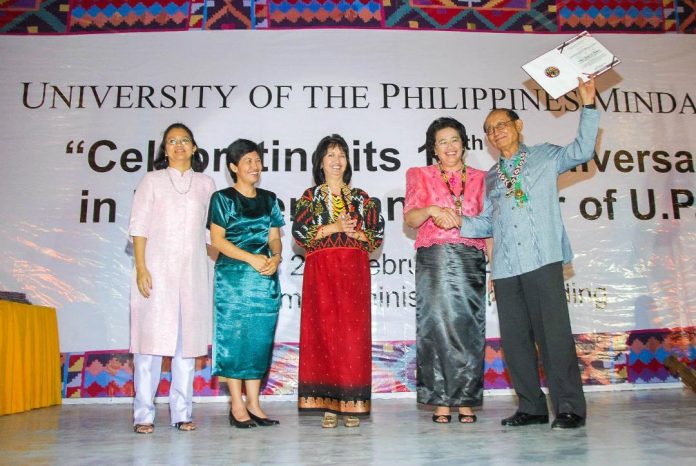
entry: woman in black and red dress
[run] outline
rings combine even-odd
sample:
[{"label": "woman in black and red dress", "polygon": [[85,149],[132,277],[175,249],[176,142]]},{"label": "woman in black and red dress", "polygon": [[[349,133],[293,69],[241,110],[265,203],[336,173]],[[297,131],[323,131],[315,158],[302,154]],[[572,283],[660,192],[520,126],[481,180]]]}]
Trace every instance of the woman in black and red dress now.
[{"label": "woman in black and red dress", "polygon": [[352,171],[348,157],[348,146],[341,136],[334,134],[321,139],[313,155],[313,175],[316,186],[305,190],[296,206],[293,235],[297,243],[306,249],[302,302],[298,399],[298,408],[303,411],[324,411],[322,427],[337,427],[337,414],[343,414],[345,427],[358,427],[360,415],[369,415],[371,394],[371,297],[369,253],[382,244],[384,225],[379,202],[360,189],[349,187]]}]

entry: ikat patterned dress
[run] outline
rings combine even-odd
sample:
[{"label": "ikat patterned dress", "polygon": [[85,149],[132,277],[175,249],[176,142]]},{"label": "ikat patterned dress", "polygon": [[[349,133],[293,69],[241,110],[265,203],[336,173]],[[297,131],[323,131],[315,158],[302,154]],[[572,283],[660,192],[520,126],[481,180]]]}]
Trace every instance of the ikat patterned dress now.
[{"label": "ikat patterned dress", "polygon": [[[371,395],[371,297],[369,253],[381,245],[384,232],[384,221],[381,215],[379,202],[360,189],[343,186],[340,199],[333,199],[327,185],[320,185],[306,190],[297,204],[292,232],[296,242],[307,250],[303,281],[298,396],[299,410],[329,411],[342,414],[357,415],[369,415]],[[357,229],[363,231],[368,241],[360,241],[340,232],[316,240],[317,234],[322,227],[333,222],[342,211],[357,219]]]}]

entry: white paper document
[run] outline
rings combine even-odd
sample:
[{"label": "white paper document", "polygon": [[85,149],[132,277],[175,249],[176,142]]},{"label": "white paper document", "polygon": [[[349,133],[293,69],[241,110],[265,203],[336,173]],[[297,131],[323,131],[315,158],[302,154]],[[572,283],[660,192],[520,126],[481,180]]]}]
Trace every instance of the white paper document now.
[{"label": "white paper document", "polygon": [[590,77],[600,75],[619,64],[621,61],[586,31],[585,31],[521,67],[552,97],[556,99],[576,88],[578,84],[577,78],[581,77],[585,83]]}]

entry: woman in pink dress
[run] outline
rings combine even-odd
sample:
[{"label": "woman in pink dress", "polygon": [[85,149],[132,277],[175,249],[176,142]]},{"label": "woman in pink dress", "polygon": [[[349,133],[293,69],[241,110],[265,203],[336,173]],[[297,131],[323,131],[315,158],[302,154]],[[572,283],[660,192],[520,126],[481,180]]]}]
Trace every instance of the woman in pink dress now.
[{"label": "woman in pink dress", "polygon": [[139,185],[134,196],[129,229],[133,242],[135,265],[131,286],[131,339],[130,352],[134,354],[134,432],[146,435],[154,431],[155,406],[154,399],[159,383],[163,356],[172,356],[171,382],[169,397],[171,424],[183,432],[197,428],[192,421],[192,399],[195,358],[206,354],[210,339],[212,314],[208,281],[208,260],[206,246],[206,223],[209,200],[215,189],[214,180],[201,173],[205,167],[191,130],[181,123],[174,123],[165,130],[154,165],[155,171],[147,173]]},{"label": "woman in pink dress", "polygon": [[485,172],[467,166],[465,156],[467,137],[465,127],[453,118],[440,118],[432,122],[426,133],[426,148],[429,157],[437,158],[437,165],[408,169],[404,213],[406,225],[417,230],[416,243],[416,319],[417,363],[417,402],[434,406],[433,422],[448,424],[451,420],[450,408],[457,408],[460,423],[473,423],[478,419],[471,409],[482,405],[485,332],[485,240],[459,237],[458,216],[479,214],[483,206],[484,180]]}]

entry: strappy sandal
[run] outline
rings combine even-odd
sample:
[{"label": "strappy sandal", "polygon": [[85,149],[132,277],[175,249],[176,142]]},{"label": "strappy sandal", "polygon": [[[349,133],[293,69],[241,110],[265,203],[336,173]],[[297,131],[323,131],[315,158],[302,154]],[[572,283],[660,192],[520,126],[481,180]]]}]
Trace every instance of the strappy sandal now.
[{"label": "strappy sandal", "polygon": [[325,412],[321,424],[322,428],[336,428],[338,423],[338,419],[336,414],[328,412]]},{"label": "strappy sandal", "polygon": [[356,416],[344,416],[344,426],[349,428],[354,427],[358,427],[360,424],[360,418]]},{"label": "strappy sandal", "polygon": [[133,427],[134,432],[138,434],[152,434],[154,431],[154,424],[135,424]]},{"label": "strappy sandal", "polygon": [[172,425],[178,430],[181,431],[192,431],[197,429],[197,427],[194,423],[190,421],[185,421],[187,422],[178,422]]},{"label": "strappy sandal", "polygon": [[446,415],[442,414],[433,414],[432,416],[432,420],[434,423],[443,424],[447,424],[451,422],[451,416],[450,414]]}]

